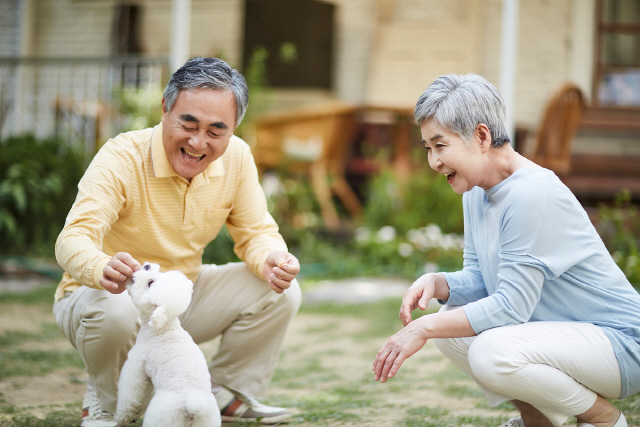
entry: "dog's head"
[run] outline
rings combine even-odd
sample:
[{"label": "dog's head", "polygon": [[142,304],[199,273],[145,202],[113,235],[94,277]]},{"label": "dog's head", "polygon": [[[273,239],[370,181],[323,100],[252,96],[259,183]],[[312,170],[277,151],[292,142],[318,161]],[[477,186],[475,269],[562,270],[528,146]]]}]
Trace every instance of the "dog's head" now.
[{"label": "dog's head", "polygon": [[135,305],[143,316],[143,321],[147,321],[150,326],[160,328],[187,310],[191,300],[193,289],[193,284],[184,274],[178,271],[160,272],[159,264],[145,263],[142,269],[133,274],[133,280],[127,285],[127,289]]}]

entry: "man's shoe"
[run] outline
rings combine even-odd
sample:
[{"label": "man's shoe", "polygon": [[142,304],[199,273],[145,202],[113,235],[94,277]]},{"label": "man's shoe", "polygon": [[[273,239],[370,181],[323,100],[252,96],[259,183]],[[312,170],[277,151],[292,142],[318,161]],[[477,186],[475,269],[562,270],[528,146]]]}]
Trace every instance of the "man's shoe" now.
[{"label": "man's shoe", "polygon": [[118,423],[114,421],[114,417],[112,413],[104,410],[101,407],[94,390],[90,385],[86,385],[88,389],[83,398],[83,407],[81,419],[81,427],[119,427]]},{"label": "man's shoe", "polygon": [[287,409],[283,408],[267,406],[251,398],[240,398],[236,396],[227,389],[223,388],[215,391],[214,394],[221,412],[221,418],[222,422],[257,422],[264,425],[271,425],[283,423],[290,419],[291,415]]},{"label": "man's shoe", "polygon": [[514,417],[509,420],[505,423],[499,426],[500,427],[525,427],[524,420],[520,417]]}]

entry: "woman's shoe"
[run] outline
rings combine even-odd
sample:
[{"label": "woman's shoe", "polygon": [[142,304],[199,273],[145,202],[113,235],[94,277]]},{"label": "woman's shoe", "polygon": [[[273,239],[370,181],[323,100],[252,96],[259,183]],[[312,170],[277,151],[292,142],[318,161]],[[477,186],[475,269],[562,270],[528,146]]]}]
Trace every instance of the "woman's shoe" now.
[{"label": "woman's shoe", "polygon": [[[621,412],[620,411],[620,415],[617,421],[614,425],[613,427],[628,427],[628,425],[625,417],[623,413]],[[578,422],[577,427],[595,427],[591,424],[587,423],[579,423]]]}]

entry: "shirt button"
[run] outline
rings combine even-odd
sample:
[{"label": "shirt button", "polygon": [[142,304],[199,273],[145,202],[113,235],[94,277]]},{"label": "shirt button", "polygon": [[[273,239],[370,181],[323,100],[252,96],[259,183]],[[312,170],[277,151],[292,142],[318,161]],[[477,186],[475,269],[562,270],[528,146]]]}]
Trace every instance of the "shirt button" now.
[{"label": "shirt button", "polygon": [[192,208],[190,207],[188,207],[188,211],[191,212],[192,210]]}]

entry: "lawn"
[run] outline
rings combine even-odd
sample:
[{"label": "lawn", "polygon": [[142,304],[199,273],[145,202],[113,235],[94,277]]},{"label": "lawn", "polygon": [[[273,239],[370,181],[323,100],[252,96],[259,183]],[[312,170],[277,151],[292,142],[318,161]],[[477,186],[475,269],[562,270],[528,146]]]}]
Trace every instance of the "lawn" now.
[{"label": "lawn", "polygon": [[[510,405],[504,404],[497,408],[490,408],[475,385],[442,357],[431,342],[406,362],[396,377],[384,384],[375,382],[370,368],[376,352],[388,337],[401,327],[397,314],[400,300],[392,299],[368,304],[354,305],[323,304],[319,305],[303,305],[288,333],[278,369],[265,399],[266,403],[292,408],[294,419],[288,424],[294,426],[392,426],[419,427],[454,426],[496,427],[516,413]],[[0,294],[0,427],[61,427],[78,426],[85,376],[80,359],[55,326],[51,310],[53,288],[49,287],[27,294]],[[640,395],[614,402],[624,411],[631,426],[640,427]],[[200,347],[207,356],[214,354],[217,344],[215,340]]]}]

